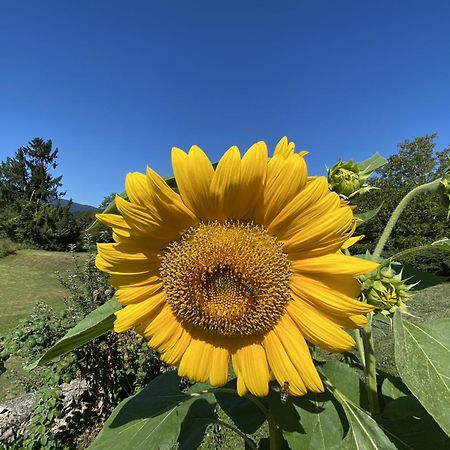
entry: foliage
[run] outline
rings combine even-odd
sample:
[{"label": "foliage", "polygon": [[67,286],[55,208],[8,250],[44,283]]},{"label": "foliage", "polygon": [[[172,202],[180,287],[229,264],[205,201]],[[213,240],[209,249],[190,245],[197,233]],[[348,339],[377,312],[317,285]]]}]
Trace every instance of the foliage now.
[{"label": "foliage", "polygon": [[[383,205],[376,217],[361,226],[358,231],[366,237],[360,244],[355,245],[355,253],[363,253],[367,250],[372,250],[394,209],[402,198],[413,188],[443,175],[445,168],[449,165],[450,146],[441,151],[435,151],[435,145],[436,134],[416,138],[411,141],[407,140],[400,144],[398,153],[389,157],[387,164],[377,171],[379,176],[370,179],[370,184],[379,188],[369,192],[358,199],[358,206],[357,213],[368,211]],[[447,220],[447,210],[437,196],[423,195],[413,200],[409,206],[403,213],[385,249],[385,255],[389,256],[406,249],[427,244],[450,234],[450,228]]]},{"label": "foliage", "polygon": [[35,245],[45,249],[54,250],[60,249],[65,250],[68,244],[76,241],[79,234],[79,229],[75,220],[70,211],[70,202],[65,207],[57,201],[64,193],[60,191],[62,176],[53,176],[52,172],[57,166],[58,149],[53,149],[51,140],[45,141],[40,138],[35,138],[26,146],[19,148],[13,157],[9,157],[4,161],[0,163],[0,236],[8,237],[15,241]]},{"label": "foliage", "polygon": [[400,262],[405,265],[409,265],[424,272],[427,272],[446,277],[450,277],[450,253],[449,251],[438,246],[432,246],[428,245],[428,246],[415,247],[404,251],[395,256],[395,260]]},{"label": "foliage", "polygon": [[9,239],[5,238],[0,238],[0,258],[13,254],[15,254],[19,247],[19,246]]},{"label": "foliage", "polygon": [[[110,327],[109,325],[99,338],[92,340],[92,335],[88,344],[64,355],[46,366],[36,368],[27,377],[17,374],[17,382],[22,383],[27,391],[37,390],[38,394],[33,414],[33,424],[31,437],[21,442],[18,448],[30,448],[60,449],[74,448],[76,439],[90,427],[95,427],[98,422],[104,420],[121,400],[141,389],[151,379],[160,373],[166,367],[148,346],[145,341],[133,332],[119,335],[111,332],[104,334]],[[80,263],[74,254],[75,269],[68,274],[59,274],[60,280],[67,289],[69,294],[65,301],[66,307],[63,311],[57,312],[47,305],[38,303],[30,317],[20,321],[17,326],[4,340],[5,349],[0,356],[4,356],[2,362],[12,355],[19,357],[27,364],[31,364],[57,341],[71,328],[82,321],[83,317],[104,304],[114,294],[106,276],[95,268],[93,254],[84,262]],[[52,424],[58,413],[60,388],[63,383],[67,383],[77,377],[86,380],[89,384],[91,403],[91,413],[88,421],[73,425],[72,433],[62,441],[51,433]],[[92,246],[91,242],[86,240],[85,245]]]}]

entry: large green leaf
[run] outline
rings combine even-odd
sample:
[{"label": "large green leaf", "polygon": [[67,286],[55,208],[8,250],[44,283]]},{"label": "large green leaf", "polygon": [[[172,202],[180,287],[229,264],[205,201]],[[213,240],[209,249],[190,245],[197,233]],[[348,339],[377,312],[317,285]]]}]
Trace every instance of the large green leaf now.
[{"label": "large green leaf", "polygon": [[347,450],[383,450],[396,449],[374,419],[361,407],[367,405],[367,397],[364,384],[360,380],[356,372],[344,364],[336,361],[331,361],[322,366],[321,371],[331,388],[334,395],[343,408],[349,425],[348,431],[344,439],[340,444],[339,448]]},{"label": "large green leaf", "polygon": [[310,393],[302,397],[289,397],[286,403],[282,403],[280,399],[280,393],[272,390],[269,395],[270,410],[278,426],[281,428],[283,436],[291,449],[330,450],[337,449],[345,434],[346,420],[339,405],[328,392],[321,394]]},{"label": "large green leaf", "polygon": [[383,381],[382,388],[383,397],[386,405],[382,413],[382,417],[378,420],[381,426],[386,429],[391,440],[395,444],[398,449],[404,450],[429,448],[435,450],[447,450],[449,445],[449,438],[442,430],[414,396],[410,392],[404,383],[398,378],[387,378]]},{"label": "large green leaf", "polygon": [[114,313],[122,307],[114,297],[89,314],[74,327],[68,331],[66,335],[58,341],[40,357],[37,361],[26,367],[27,370],[31,370],[48,362],[83,345],[104,334],[113,328],[115,318]]},{"label": "large green leaf", "polygon": [[378,153],[375,153],[369,158],[361,162],[357,163],[358,168],[362,171],[367,172],[373,172],[375,171],[387,163],[387,160]]},{"label": "large green leaf", "polygon": [[199,396],[196,392],[181,393],[179,389],[179,378],[175,372],[168,372],[158,377],[149,384],[139,393],[121,402],[115,409],[104,425],[98,436],[89,448],[91,450],[121,450],[128,448],[135,450],[146,450],[151,449],[166,450],[175,448],[186,449],[195,449],[200,443],[207,425],[217,420],[214,411],[214,397],[211,393]]},{"label": "large green leaf", "polygon": [[450,434],[450,318],[436,320],[421,326],[402,320],[400,314],[396,313],[394,317],[395,359],[398,370],[403,381],[428,412],[448,435]]},{"label": "large green leaf", "polygon": [[348,365],[338,361],[329,361],[321,367],[321,371],[325,376],[333,385],[337,389],[347,398],[356,405],[365,409],[368,405],[367,391],[366,390],[365,385],[361,380],[357,373]]},{"label": "large green leaf", "polygon": [[395,447],[378,425],[376,421],[370,417],[370,415],[347,399],[337,391],[335,396],[340,402],[344,409],[350,426],[349,430],[342,444],[341,448],[347,450],[395,450]]}]

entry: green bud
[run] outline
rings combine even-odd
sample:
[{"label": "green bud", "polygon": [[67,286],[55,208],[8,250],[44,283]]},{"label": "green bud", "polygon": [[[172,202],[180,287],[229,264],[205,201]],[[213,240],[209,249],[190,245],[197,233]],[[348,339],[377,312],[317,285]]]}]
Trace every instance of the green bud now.
[{"label": "green bud", "polygon": [[335,166],[327,169],[329,186],[330,190],[336,192],[342,198],[346,200],[356,195],[367,191],[373,189],[373,187],[368,186],[365,182],[372,172],[361,171],[356,163],[351,160],[347,162],[339,161]]},{"label": "green bud", "polygon": [[412,297],[412,293],[409,292],[416,284],[405,284],[402,278],[402,272],[396,274],[389,265],[380,266],[376,271],[360,276],[359,279],[362,284],[361,299],[375,307],[375,313],[380,313],[386,316],[392,316],[397,309],[405,313],[407,310],[406,302]]}]

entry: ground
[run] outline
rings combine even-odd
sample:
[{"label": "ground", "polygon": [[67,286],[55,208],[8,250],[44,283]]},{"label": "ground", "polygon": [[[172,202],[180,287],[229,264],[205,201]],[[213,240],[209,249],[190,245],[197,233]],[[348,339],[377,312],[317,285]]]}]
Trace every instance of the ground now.
[{"label": "ground", "polygon": [[63,306],[63,299],[66,294],[65,290],[58,280],[56,272],[62,272],[74,268],[74,258],[72,254],[67,252],[50,252],[41,250],[19,249],[16,254],[0,258],[0,303],[2,310],[0,317],[0,335],[14,327],[18,320],[28,315],[32,310],[34,305],[39,302],[45,302],[59,309]]}]

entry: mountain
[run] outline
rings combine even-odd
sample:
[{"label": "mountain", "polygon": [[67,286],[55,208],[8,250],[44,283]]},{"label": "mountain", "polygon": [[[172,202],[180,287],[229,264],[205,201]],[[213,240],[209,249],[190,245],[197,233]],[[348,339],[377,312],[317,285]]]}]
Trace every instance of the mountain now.
[{"label": "mountain", "polygon": [[[98,211],[98,208],[89,205],[81,204],[74,202],[73,201],[70,210],[73,213],[89,212],[93,212]],[[70,200],[64,199],[58,199],[51,202],[49,202],[53,205],[60,204],[64,206],[68,204]]]}]

